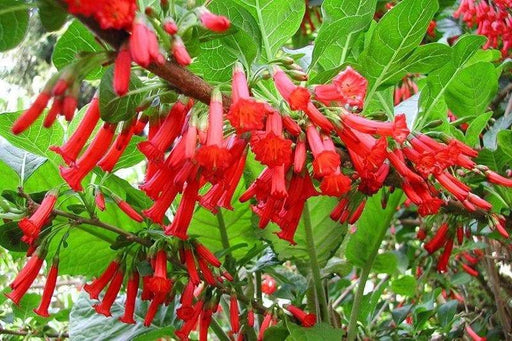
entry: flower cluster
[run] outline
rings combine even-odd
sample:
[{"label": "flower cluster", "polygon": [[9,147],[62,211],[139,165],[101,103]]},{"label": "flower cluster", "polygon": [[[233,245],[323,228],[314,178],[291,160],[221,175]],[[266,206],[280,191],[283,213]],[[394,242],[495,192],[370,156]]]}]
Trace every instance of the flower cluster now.
[{"label": "flower cluster", "polygon": [[462,18],[468,27],[472,28],[476,27],[477,33],[485,36],[489,39],[483,48],[493,48],[500,49],[502,54],[503,58],[510,57],[512,48],[512,33],[510,29],[512,26],[512,15],[509,10],[512,6],[512,1],[508,0],[485,1],[481,0],[462,0],[458,8],[454,13],[455,18]]}]

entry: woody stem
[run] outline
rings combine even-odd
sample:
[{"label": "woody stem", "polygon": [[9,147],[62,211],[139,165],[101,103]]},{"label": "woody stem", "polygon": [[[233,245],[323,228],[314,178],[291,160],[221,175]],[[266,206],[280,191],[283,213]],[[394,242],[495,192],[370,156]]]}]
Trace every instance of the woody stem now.
[{"label": "woody stem", "polygon": [[321,321],[328,321],[328,317],[327,300],[324,288],[323,288],[317,254],[314,242],[314,238],[312,228],[310,213],[307,201],[306,201],[303,213],[303,218],[305,229],[306,237],[307,249],[309,256],[312,277],[317,299],[320,312]]}]

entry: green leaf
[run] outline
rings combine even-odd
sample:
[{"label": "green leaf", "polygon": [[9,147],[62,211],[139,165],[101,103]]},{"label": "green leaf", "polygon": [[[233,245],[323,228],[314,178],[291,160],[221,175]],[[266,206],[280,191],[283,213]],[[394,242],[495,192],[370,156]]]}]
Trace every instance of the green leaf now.
[{"label": "green leaf", "polygon": [[455,300],[451,300],[441,305],[438,309],[438,315],[440,324],[443,328],[451,324],[457,311],[458,303],[459,302]]},{"label": "green leaf", "polygon": [[465,141],[468,146],[475,147],[480,147],[480,134],[482,133],[486,126],[493,113],[491,112],[487,112],[476,117],[469,125],[466,131]]},{"label": "green leaf", "polygon": [[29,7],[24,1],[8,0],[0,0],[0,51],[5,51],[16,47],[24,38],[27,30],[29,19]]},{"label": "green leaf", "polygon": [[359,58],[360,69],[367,78],[369,82],[369,89],[367,99],[371,98],[376,89],[393,73],[393,69],[399,63],[411,52],[417,47],[423,38],[430,22],[437,10],[438,5],[436,0],[404,0],[399,3],[383,17],[377,25],[369,43]]},{"label": "green leaf", "polygon": [[104,121],[115,123],[128,120],[136,115],[135,108],[141,103],[144,94],[135,90],[142,88],[143,84],[136,75],[132,72],[130,79],[129,91],[126,95],[121,97],[116,94],[113,88],[113,65],[104,72],[99,89],[99,101],[101,117]]},{"label": "green leaf", "polygon": [[290,335],[286,339],[286,341],[314,341],[318,340],[327,341],[338,341],[342,339],[344,332],[342,329],[338,329],[331,326],[327,323],[323,322],[317,324],[312,327],[307,328],[299,326],[295,324],[289,323],[288,328]]},{"label": "green leaf", "polygon": [[63,26],[66,21],[67,17],[67,13],[64,8],[52,0],[40,0],[38,3],[39,12],[39,16],[45,30],[49,32],[55,31],[59,29]]},{"label": "green leaf", "polygon": [[368,28],[373,18],[377,1],[373,0],[326,0],[322,2],[323,20],[322,25],[318,31],[318,35],[315,42],[312,62],[310,68],[313,68],[317,63],[324,69],[329,69],[337,67],[345,62],[353,45],[362,32]]},{"label": "green leaf", "polygon": [[512,125],[512,115],[508,115],[500,117],[494,123],[484,135],[483,139],[483,143],[484,147],[495,151],[498,146],[497,141],[497,136],[500,131],[507,129]]},{"label": "green leaf", "polygon": [[14,146],[20,148],[33,154],[48,158],[51,162],[58,164],[60,160],[59,156],[49,150],[49,147],[53,145],[59,145],[63,142],[64,134],[64,130],[60,124],[55,124],[49,129],[44,128],[42,122],[44,117],[41,117],[32,124],[29,128],[19,135],[12,134],[11,129],[14,122],[23,112],[14,112],[12,113],[5,113],[0,115],[0,135],[2,136]]},{"label": "green leaf", "polygon": [[498,133],[497,137],[498,145],[503,151],[505,153],[510,157],[508,158],[512,158],[512,131],[510,130],[503,130]]},{"label": "green leaf", "polygon": [[389,228],[391,220],[396,212],[396,209],[402,200],[403,194],[401,191],[396,191],[389,197],[386,209],[382,209],[381,202],[381,191],[368,199],[362,215],[356,224],[357,228],[356,232],[350,236],[345,255],[348,260],[359,267],[364,267],[367,263],[374,249],[379,246],[380,240],[378,238],[382,231]]},{"label": "green leaf", "polygon": [[[232,204],[234,208],[232,211],[221,209],[229,241],[231,246],[245,243],[246,246],[233,251],[233,255],[236,259],[246,254],[249,250],[259,243],[257,234],[252,222],[252,212],[247,203],[241,204],[237,199],[244,189],[244,185],[240,183],[234,196]],[[219,219],[209,211],[200,207],[195,212],[188,231],[189,235],[195,235],[199,236],[199,240],[215,253],[224,249],[220,236],[219,225]]]},{"label": "green leaf", "polygon": [[[59,39],[56,44],[53,52],[52,59],[53,63],[58,70],[62,69],[66,66],[76,61],[77,55],[81,52],[96,52],[103,51],[102,47],[97,43],[93,33],[77,20],[74,20],[63,35]],[[86,78],[92,80],[101,78],[102,72],[101,66],[96,67]]]},{"label": "green leaf", "polygon": [[124,313],[123,297],[119,297],[114,303],[111,310],[113,316],[108,318],[104,316],[96,313],[92,306],[97,301],[92,301],[85,292],[82,292],[74,304],[69,317],[69,329],[70,339],[77,341],[100,340],[120,341],[129,340],[146,340],[158,330],[165,329],[166,335],[172,335],[176,324],[174,314],[174,303],[167,306],[161,306],[152,324],[148,327],[143,326],[144,317],[148,307],[148,303],[137,300],[135,315],[136,324],[124,324],[117,319]]},{"label": "green leaf", "polygon": [[[336,205],[338,201],[337,199],[328,197],[316,197],[308,200],[308,207],[309,207],[314,240],[319,266],[324,267],[340,245],[347,228],[343,226],[329,218],[329,214]],[[286,241],[279,239],[274,233],[280,230],[275,224],[270,224],[262,233],[263,238],[270,242],[274,251],[278,256],[280,260],[286,260],[293,259],[300,263],[305,263],[309,262],[309,254],[307,249],[306,234],[303,219],[300,220],[295,236],[296,245],[291,245]]]},{"label": "green leaf", "polygon": [[267,341],[279,341],[286,340],[286,339],[289,335],[289,331],[283,326],[273,326],[264,331],[264,340]]},{"label": "green leaf", "polygon": [[391,288],[393,292],[400,295],[410,297],[414,296],[416,290],[416,286],[417,284],[416,279],[412,276],[406,275],[408,276],[400,276],[402,277],[396,279],[391,282]]},{"label": "green leaf", "polygon": [[397,270],[398,262],[397,257],[394,253],[390,252],[386,252],[377,255],[372,268],[373,272],[378,273],[385,273],[390,275],[394,274]]},{"label": "green leaf", "polygon": [[137,149],[137,144],[147,139],[139,136],[133,136],[131,140],[123,154],[119,160],[116,164],[113,170],[114,172],[121,169],[128,168],[135,165],[139,163],[145,159],[144,155]]},{"label": "green leaf", "polygon": [[14,147],[4,140],[0,140],[0,160],[2,161],[14,170],[18,175],[23,182],[29,178],[39,167],[47,161],[47,159],[27,152],[22,149]]},{"label": "green leaf", "polygon": [[19,227],[17,222],[10,222],[0,226],[0,246],[10,251],[17,252],[26,252],[28,249],[28,245],[20,240],[23,235],[23,233]]},{"label": "green leaf", "polygon": [[256,20],[258,24],[261,33],[263,49],[265,50],[264,59],[268,61],[272,59],[283,45],[296,33],[300,26],[305,12],[305,2],[302,0],[288,0],[284,1],[268,0],[233,0],[247,9]]},{"label": "green leaf", "polygon": [[41,296],[36,294],[29,293],[25,294],[21,300],[19,305],[12,305],[13,309],[14,316],[24,321],[28,319],[28,318],[32,318],[38,320],[43,320],[43,318],[33,312],[33,309],[37,308],[41,299]]},{"label": "green leaf", "polygon": [[0,161],[0,174],[3,174],[0,178],[0,189],[5,190],[10,190],[17,191],[17,187],[19,186],[19,177],[13,169],[2,161]]},{"label": "green leaf", "polygon": [[484,113],[488,105],[498,90],[498,78],[495,72],[495,68],[490,62],[479,62],[461,70],[453,79],[447,87],[446,96],[446,102],[448,106],[458,118],[466,116],[477,116]]}]

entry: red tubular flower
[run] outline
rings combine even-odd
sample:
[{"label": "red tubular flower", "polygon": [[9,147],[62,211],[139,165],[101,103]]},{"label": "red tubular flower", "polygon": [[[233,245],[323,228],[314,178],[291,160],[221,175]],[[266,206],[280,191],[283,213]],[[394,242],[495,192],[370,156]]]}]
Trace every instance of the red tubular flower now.
[{"label": "red tubular flower", "polygon": [[258,335],[258,341],[263,341],[264,336],[265,332],[268,328],[269,327],[273,317],[271,313],[270,312],[266,312],[264,316],[264,318],[261,324],[260,329]]},{"label": "red tubular flower", "polygon": [[330,148],[330,144],[324,144],[317,130],[312,124],[307,127],[307,135],[308,143],[313,154],[314,158],[313,165],[314,173],[316,177],[323,177],[334,173],[339,170],[340,162],[341,162],[340,157],[336,152]]},{"label": "red tubular flower", "polygon": [[304,139],[300,137],[297,141],[294,151],[294,161],[293,159],[294,171],[296,173],[301,173],[304,168],[306,161],[306,144]]},{"label": "red tubular flower", "polygon": [[304,327],[311,327],[315,325],[316,323],[316,315],[311,313],[308,314],[299,308],[295,306],[290,304],[291,305],[286,305],[284,308],[290,312],[293,316],[299,320]]},{"label": "red tubular flower", "polygon": [[194,241],[193,246],[194,244],[195,251],[199,256],[200,257],[206,261],[211,265],[215,267],[220,267],[221,263],[215,255],[205,246],[197,241]]},{"label": "red tubular flower", "polygon": [[178,31],[178,27],[172,18],[168,17],[164,19],[163,26],[164,30],[170,35],[175,35]]},{"label": "red tubular flower", "polygon": [[393,138],[400,144],[406,140],[410,132],[407,126],[405,116],[404,114],[399,114],[395,116],[394,122],[383,122],[370,120],[355,114],[346,113],[341,116],[343,123],[351,128],[367,134],[375,134],[383,136],[388,136]]},{"label": "red tubular flower", "polygon": [[238,333],[240,329],[239,314],[238,300],[235,294],[231,294],[230,301],[230,318],[232,330],[233,333]]},{"label": "red tubular flower", "polygon": [[134,133],[134,126],[135,120],[128,123],[128,127],[123,127],[123,131],[118,135],[110,147],[108,151],[101,159],[97,164],[103,171],[108,172],[112,172],[115,166],[128,146],[131,139]]},{"label": "red tubular flower", "polygon": [[66,143],[62,147],[52,146],[49,149],[61,155],[64,160],[67,164],[74,162],[94,129],[100,117],[99,106],[99,101],[96,95],[91,102],[89,107],[79,125]]},{"label": "red tubular flower", "polygon": [[149,286],[149,282],[152,276],[147,275],[142,277],[142,287],[141,300],[145,301],[153,299],[154,295],[152,291],[150,290]]},{"label": "red tubular flower", "polygon": [[231,156],[227,148],[224,147],[223,130],[223,114],[222,95],[218,89],[215,89],[212,93],[209,110],[207,136],[206,145],[199,148],[195,157],[197,161],[207,172],[212,173],[222,172],[224,170],[231,164]]},{"label": "red tubular flower", "polygon": [[473,330],[469,324],[467,324],[465,328],[465,329],[469,336],[473,341],[486,341],[486,339],[485,337],[481,337]]},{"label": "red tubular flower", "polygon": [[178,64],[184,66],[188,66],[192,61],[190,56],[182,40],[179,36],[174,36],[171,49],[172,49],[172,53],[175,59]]},{"label": "red tubular flower", "polygon": [[42,91],[44,92],[40,93],[34,102],[29,109],[28,109],[20,116],[17,119],[14,123],[11,129],[12,133],[16,135],[19,134],[25,130],[41,115],[43,111],[46,107],[52,95],[47,91]]},{"label": "red tubular flower", "polygon": [[328,105],[332,102],[339,102],[360,108],[363,107],[364,100],[366,93],[368,83],[366,79],[360,75],[360,74],[349,66],[337,75],[333,80],[332,84],[316,86],[314,90],[315,94],[315,97],[326,105]]},{"label": "red tubular flower", "polygon": [[184,323],[180,329],[175,332],[175,335],[182,340],[184,340],[188,339],[188,336],[192,330],[193,330],[196,325],[204,304],[204,300],[201,300],[197,301],[193,308],[193,313],[191,317]]},{"label": "red tubular flower", "polygon": [[459,245],[462,245],[464,237],[464,232],[463,227],[459,226],[456,230],[457,241]]},{"label": "red tubular flower", "polygon": [[124,30],[128,30],[132,27],[132,23],[134,19],[137,8],[137,4],[135,0],[115,0],[113,1],[109,1],[101,2],[101,10],[97,11],[93,13],[95,18],[99,23],[101,28],[104,30],[111,29]]},{"label": "red tubular flower", "polygon": [[123,280],[124,275],[123,270],[119,268],[114,275],[106,292],[101,303],[93,306],[97,313],[101,314],[107,317],[111,316],[111,307],[116,299],[121,287]]},{"label": "red tubular flower", "polygon": [[249,306],[247,313],[247,325],[252,328],[254,327],[255,316],[254,315],[254,311],[251,306],[250,308]]},{"label": "red tubular flower", "polygon": [[42,266],[44,260],[45,254],[39,254],[39,251],[36,251],[35,253],[16,277],[10,285],[11,289],[14,289],[9,293],[4,295],[13,301],[17,305],[28,290],[37,276]]},{"label": "red tubular flower", "polygon": [[261,289],[262,292],[268,295],[272,295],[277,289],[277,284],[275,280],[272,276],[266,274],[262,276]]},{"label": "red tubular flower", "polygon": [[445,243],[447,239],[447,235],[448,229],[449,227],[447,223],[443,223],[439,228],[436,233],[435,235],[429,242],[424,245],[425,250],[426,250],[431,254],[433,253],[442,247]]},{"label": "red tubular flower", "polygon": [[473,204],[483,209],[488,211],[492,209],[492,204],[491,204],[485,200],[476,195],[472,193],[469,193],[468,198],[469,201]]},{"label": "red tubular flower", "polygon": [[464,263],[461,263],[461,265],[464,271],[470,275],[474,277],[478,277],[479,273],[479,272],[472,267]]},{"label": "red tubular flower", "polygon": [[420,228],[417,233],[416,238],[421,241],[425,240],[426,236],[426,232],[424,228]]},{"label": "red tubular flower", "polygon": [[155,34],[148,26],[142,16],[137,16],[133,22],[132,31],[129,42],[129,48],[133,62],[134,61],[142,67],[147,67],[152,61],[163,62],[163,58],[159,52],[158,42]]},{"label": "red tubular flower", "polygon": [[445,171],[441,174],[435,175],[436,180],[448,191],[452,194],[459,200],[462,202],[468,197],[469,193],[469,187],[468,187],[459,181],[449,173]]},{"label": "red tubular flower", "polygon": [[58,260],[54,260],[50,270],[47,277],[47,280],[44,287],[43,293],[40,304],[37,308],[32,311],[37,314],[43,317],[49,317],[48,309],[55,289],[58,273]]},{"label": "red tubular flower", "polygon": [[64,97],[62,104],[62,113],[64,116],[67,122],[69,122],[73,119],[78,103],[76,96],[72,94],[69,94]]},{"label": "red tubular flower", "polygon": [[216,282],[215,276],[213,274],[207,263],[204,259],[200,258],[197,258],[197,262],[202,276],[204,280],[207,284],[211,286],[215,286]]},{"label": "red tubular flower", "polygon": [[117,259],[110,263],[106,269],[101,276],[96,279],[90,284],[85,284],[83,288],[89,295],[91,299],[98,299],[100,293],[111,280],[119,268],[120,264]]},{"label": "red tubular flower", "polygon": [[144,326],[149,327],[151,324],[161,304],[164,303],[165,299],[165,295],[155,295],[152,299],[145,316],[144,322]]},{"label": "red tubular flower", "polygon": [[479,260],[478,258],[474,257],[470,254],[467,252],[463,252],[461,253],[465,260],[469,262],[471,265],[475,265],[478,264]]},{"label": "red tubular flower", "polygon": [[508,187],[512,187],[512,179],[509,179],[502,176],[497,173],[490,170],[487,170],[485,173],[489,182],[500,185]]},{"label": "red tubular flower", "polygon": [[359,203],[359,204],[349,217],[347,221],[350,224],[354,224],[360,217],[363,212],[366,202],[366,200],[364,200]]},{"label": "red tubular flower", "polygon": [[58,190],[50,190],[45,196],[43,200],[34,213],[28,218],[24,218],[18,222],[18,225],[25,235],[21,239],[28,244],[32,244],[38,237],[42,227],[47,223],[51,215],[58,198]]},{"label": "red tubular flower", "polygon": [[103,194],[99,188],[96,188],[95,191],[95,203],[99,210],[104,211],[105,209],[105,198]]},{"label": "red tubular flower", "polygon": [[209,306],[212,304],[209,304],[203,308],[199,322],[199,341],[207,341],[208,339],[208,330],[210,326],[212,320],[212,316],[214,312],[212,308]]},{"label": "red tubular flower", "polygon": [[174,200],[180,189],[172,183],[168,183],[164,188],[161,195],[158,198],[149,209],[143,210],[142,213],[148,218],[154,222],[159,224],[163,224],[163,219],[167,210],[170,206]]},{"label": "red tubular flower", "polygon": [[232,80],[232,102],[236,102],[241,99],[246,99],[250,98],[249,89],[248,90],[247,79],[243,67],[239,62],[235,62],[233,67]]},{"label": "red tubular flower", "polygon": [[193,282],[189,278],[189,280],[182,293],[180,300],[181,306],[177,309],[176,313],[178,317],[182,320],[187,321],[192,317],[193,313],[192,302],[193,304],[194,290],[195,286]]},{"label": "red tubular flower", "polygon": [[116,203],[119,208],[127,215],[132,219],[138,222],[142,222],[144,219],[142,216],[125,201],[120,198],[119,196],[115,195],[112,196],[112,197]]},{"label": "red tubular flower", "polygon": [[320,185],[320,188],[323,194],[328,196],[339,197],[346,193],[350,190],[351,186],[351,179],[347,176],[341,173],[338,168],[337,172],[324,176]]},{"label": "red tubular flower", "polygon": [[195,205],[198,197],[199,185],[199,181],[194,181],[187,183],[176,214],[173,221],[170,225],[164,227],[166,235],[172,235],[184,240],[188,239],[187,231],[194,212]]},{"label": "red tubular flower", "polygon": [[492,214],[491,217],[492,224],[493,224],[498,232],[505,238],[509,238],[509,234],[506,230],[505,225],[505,220],[501,217],[495,214]]},{"label": "red tubular flower", "polygon": [[443,252],[440,257],[438,262],[437,267],[438,272],[443,273],[447,271],[447,267],[449,259],[451,255],[453,248],[454,241],[453,238],[449,238],[445,243]]},{"label": "red tubular flower", "polygon": [[272,167],[290,163],[292,151],[291,149],[292,141],[287,139],[282,136],[283,132],[282,120],[281,115],[277,112],[273,112],[267,116],[266,131],[260,135],[254,134],[251,138],[251,143],[252,149],[255,154],[255,158],[263,164]]},{"label": "red tubular flower", "polygon": [[134,270],[131,274],[127,286],[127,291],[126,295],[125,308],[123,316],[119,318],[120,321],[127,324],[134,324],[135,322],[134,317],[134,313],[136,300],[139,284],[139,274],[137,270]]},{"label": "red tubular flower", "polygon": [[167,276],[167,255],[165,250],[159,250],[156,254],[154,265],[154,272],[153,276],[149,279],[148,284],[148,289],[156,296],[165,296],[171,291],[172,287],[172,282]]},{"label": "red tubular flower", "polygon": [[214,32],[223,32],[229,29],[230,25],[230,21],[226,17],[222,16],[216,15],[207,10],[207,9],[203,7],[199,9],[199,18],[203,26],[208,29]]},{"label": "red tubular flower", "polygon": [[120,49],[115,60],[114,68],[113,87],[114,90],[118,96],[124,96],[128,92],[129,88],[131,73],[131,56],[127,43],[120,48]]},{"label": "red tubular flower", "polygon": [[396,149],[392,152],[388,153],[389,160],[396,171],[410,183],[413,184],[424,183],[424,180],[417,174],[407,167],[404,160],[401,150]]},{"label": "red tubular flower", "polygon": [[196,265],[195,258],[190,248],[187,247],[183,250],[185,259],[185,264],[191,281],[196,287],[200,282],[200,280]]},{"label": "red tubular flower", "polygon": [[110,145],[116,128],[116,124],[105,123],[84,153],[78,160],[74,166],[68,168],[60,167],[60,173],[62,177],[74,191],[79,191],[83,190],[81,182],[86,175],[94,168],[96,164],[107,151]]},{"label": "red tubular flower", "polygon": [[238,134],[243,134],[243,133],[255,130],[261,130],[263,127],[263,121],[268,111],[267,106],[263,103],[259,102],[252,98],[248,97],[246,98],[240,98],[233,102],[228,113],[227,118],[231,124],[236,130]]},{"label": "red tubular flower", "polygon": [[59,98],[54,98],[52,105],[46,116],[44,120],[43,125],[45,128],[50,128],[53,124],[60,113],[62,109],[62,100]]}]

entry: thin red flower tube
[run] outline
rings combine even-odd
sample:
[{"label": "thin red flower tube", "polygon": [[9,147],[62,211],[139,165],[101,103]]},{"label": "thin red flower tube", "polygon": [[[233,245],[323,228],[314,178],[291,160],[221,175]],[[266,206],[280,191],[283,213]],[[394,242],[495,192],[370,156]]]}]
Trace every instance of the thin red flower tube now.
[{"label": "thin red flower tube", "polygon": [[42,227],[47,223],[52,213],[58,198],[58,190],[50,190],[45,196],[43,200],[34,213],[28,218],[26,217],[19,221],[18,225],[24,234],[21,240],[31,245],[38,237]]},{"label": "thin red flower tube", "polygon": [[101,303],[97,304],[93,306],[97,313],[104,315],[107,317],[111,316],[111,308],[121,288],[123,281],[124,275],[124,271],[119,267],[112,279],[104,296]]},{"label": "thin red flower tube", "polygon": [[316,323],[316,319],[317,319],[315,314],[309,313],[304,312],[303,310],[293,305],[290,304],[283,307],[290,312],[293,316],[299,320],[304,327],[311,327],[315,325]]},{"label": "thin red flower tube", "polygon": [[50,317],[48,310],[56,285],[57,278],[58,274],[58,259],[54,259],[53,263],[48,274],[40,304],[38,307],[33,310],[35,313],[43,317]]},{"label": "thin red flower tube", "polygon": [[44,90],[38,96],[30,108],[25,111],[14,123],[11,129],[12,133],[16,135],[20,134],[28,128],[41,115],[43,111],[46,107],[51,97],[50,91]]},{"label": "thin red flower tube", "polygon": [[124,314],[118,319],[122,322],[128,324],[134,324],[135,322],[134,317],[134,313],[137,294],[139,286],[139,274],[137,270],[133,270],[128,280],[126,297]]},{"label": "thin red flower tube", "polygon": [[114,276],[118,269],[120,265],[119,261],[120,260],[116,259],[111,262],[102,274],[90,284],[85,284],[83,288],[89,295],[91,299],[98,299],[99,295],[101,292],[111,280]]},{"label": "thin red flower tube", "polygon": [[137,222],[142,222],[144,219],[134,208],[125,201],[118,196],[113,194],[112,198],[116,203],[119,208],[128,216],[132,219]]},{"label": "thin red flower tube", "polygon": [[236,334],[240,331],[239,310],[238,304],[238,300],[235,293],[234,295],[233,292],[230,297],[230,314],[231,328],[232,332]]}]

